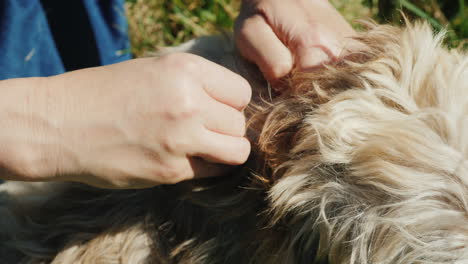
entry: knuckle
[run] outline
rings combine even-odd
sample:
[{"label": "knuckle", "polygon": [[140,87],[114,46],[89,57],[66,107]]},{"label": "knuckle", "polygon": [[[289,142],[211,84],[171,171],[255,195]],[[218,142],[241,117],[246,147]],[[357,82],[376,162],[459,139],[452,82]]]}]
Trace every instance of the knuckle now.
[{"label": "knuckle", "polygon": [[313,33],[309,34],[300,34],[300,32],[297,32],[296,36],[293,40],[293,44],[294,48],[299,49],[304,49],[314,47],[319,47],[325,45],[327,42],[328,34],[326,34],[326,30],[322,25],[318,24],[314,24],[310,26],[313,28]]},{"label": "knuckle", "polygon": [[251,18],[247,18],[245,19],[237,20],[236,22],[235,29],[235,33],[237,37],[242,38],[246,36],[247,36],[247,32],[249,29],[249,24],[251,24],[250,19],[251,21]]},{"label": "knuckle", "polygon": [[237,146],[237,150],[233,152],[231,163],[234,165],[240,165],[246,162],[250,154],[250,152],[251,148],[250,143],[246,138],[242,138],[242,139]]},{"label": "knuckle", "polygon": [[186,53],[173,53],[166,55],[162,58],[168,67],[172,67],[185,74],[189,74],[196,73],[198,70],[200,66],[200,60],[198,56],[192,54]]},{"label": "knuckle", "polygon": [[173,153],[171,154],[177,153],[181,153],[185,150],[187,145],[182,138],[182,137],[174,135],[168,135],[164,141],[162,145],[163,149],[168,153]]},{"label": "knuckle", "polygon": [[163,60],[165,63],[172,64],[178,64],[185,55],[184,53],[175,52],[173,53],[166,54],[159,59]]},{"label": "knuckle", "polygon": [[263,18],[259,15],[254,15],[252,16],[247,18],[239,22],[237,26],[236,35],[238,35],[238,39],[240,40],[244,40],[249,39],[257,34],[258,34],[258,29],[257,27],[259,23],[259,20]]},{"label": "knuckle", "polygon": [[235,125],[236,123],[236,135],[239,136],[244,136],[246,131],[246,119],[244,115],[245,114],[240,113],[238,114],[237,115],[236,120]]},{"label": "knuckle", "polygon": [[172,105],[168,106],[166,110],[166,118],[170,120],[184,120],[192,118],[197,115],[200,111],[200,105],[195,102],[193,98],[190,94],[186,93],[181,93]]},{"label": "knuckle", "polygon": [[302,36],[300,37],[294,38],[293,43],[294,48],[297,49],[301,49],[308,48],[314,45],[315,40],[316,39],[308,36]]},{"label": "knuckle", "polygon": [[242,44],[244,43],[246,39],[248,39],[250,28],[248,25],[248,21],[242,21],[244,22],[240,23],[238,27],[236,32],[236,36],[238,41],[238,45],[243,46]]},{"label": "knuckle", "polygon": [[274,7],[271,2],[265,1],[260,1],[256,6],[257,13],[265,14],[265,16],[267,16],[273,13],[274,9]]},{"label": "knuckle", "polygon": [[186,95],[182,95],[178,103],[176,108],[183,114],[188,114],[197,112],[199,109],[198,105],[193,98],[193,97],[188,94],[184,94]]}]

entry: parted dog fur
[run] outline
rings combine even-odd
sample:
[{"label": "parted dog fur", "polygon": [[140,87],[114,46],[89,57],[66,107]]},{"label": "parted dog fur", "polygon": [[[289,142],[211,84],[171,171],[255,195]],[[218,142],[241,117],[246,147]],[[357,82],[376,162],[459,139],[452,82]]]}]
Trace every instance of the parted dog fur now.
[{"label": "parted dog fur", "polygon": [[283,91],[270,97],[265,83],[255,68],[237,55],[230,41],[220,37],[209,37],[196,40],[175,49],[198,54],[232,69],[247,78],[254,88],[254,99],[248,110],[249,126],[248,135],[254,147],[250,160],[224,177],[194,181],[142,190],[103,190],[73,183],[33,184],[8,182],[0,186],[0,263],[200,263],[207,264],[230,263],[308,263],[353,264],[468,263],[468,55],[462,51],[448,50],[441,44],[443,34],[434,35],[430,27],[422,23],[414,23],[402,28],[372,25],[356,39],[366,48],[350,54],[343,60],[304,73],[294,72],[277,85]]}]

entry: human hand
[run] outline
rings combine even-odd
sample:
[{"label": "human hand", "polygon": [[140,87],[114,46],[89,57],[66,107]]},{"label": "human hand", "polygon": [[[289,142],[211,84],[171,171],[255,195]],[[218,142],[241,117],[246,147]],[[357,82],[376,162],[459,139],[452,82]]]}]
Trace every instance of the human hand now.
[{"label": "human hand", "polygon": [[337,59],[342,53],[344,46],[351,41],[350,37],[356,33],[352,28],[331,4],[326,0],[243,0],[241,11],[235,26],[236,43],[242,55],[259,66],[264,75],[268,80],[273,81],[286,75],[294,68],[302,70],[318,66],[324,62]]},{"label": "human hand", "polygon": [[[107,66],[76,71],[48,78],[44,91],[48,96],[43,100],[48,106],[35,108],[35,114],[43,117],[41,126],[54,133],[41,131],[40,143],[47,152],[39,154],[48,158],[42,161],[51,163],[50,169],[35,170],[34,180],[76,181],[107,188],[143,188],[161,184],[174,183],[193,178],[215,176],[221,172],[219,167],[207,162],[235,165],[244,163],[250,152],[250,145],[245,136],[245,118],[242,112],[250,100],[251,92],[250,86],[242,77],[198,56],[186,54],[173,54],[157,59],[153,58],[139,59]],[[37,126],[36,132],[43,128]]]}]

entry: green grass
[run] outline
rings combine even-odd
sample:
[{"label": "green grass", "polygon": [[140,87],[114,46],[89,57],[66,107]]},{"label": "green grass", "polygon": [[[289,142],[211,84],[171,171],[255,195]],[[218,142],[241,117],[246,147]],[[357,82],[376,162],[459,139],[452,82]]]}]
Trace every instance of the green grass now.
[{"label": "green grass", "polygon": [[[241,0],[175,0],[171,1],[159,0],[127,0],[127,12],[129,17],[130,33],[132,45],[132,51],[137,57],[149,51],[153,51],[163,46],[177,45],[192,38],[217,32],[232,29],[233,22],[238,13]],[[401,23],[401,10],[411,19],[419,18],[428,20],[436,30],[449,29],[448,44],[453,47],[461,46],[468,47],[468,0],[330,0],[333,5],[343,14],[346,19],[355,25],[354,21],[358,18],[371,18],[380,22]]]},{"label": "green grass", "polygon": [[158,0],[135,0],[131,1],[127,1],[127,13],[129,17],[130,34],[132,45],[132,51],[137,57],[149,51],[153,51],[159,47],[175,45],[179,44],[195,37],[214,33],[223,30],[228,30],[232,28],[234,19],[237,15],[240,4],[238,0],[213,0],[209,1],[201,0],[176,0],[172,1]]},{"label": "green grass", "polygon": [[468,0],[362,0],[365,5],[376,11],[376,19],[382,22],[390,22],[396,24],[401,24],[402,18],[402,10],[409,19],[425,19],[433,26],[436,31],[447,30],[448,32],[447,44],[451,47],[459,47],[468,48],[467,42],[468,36]]}]

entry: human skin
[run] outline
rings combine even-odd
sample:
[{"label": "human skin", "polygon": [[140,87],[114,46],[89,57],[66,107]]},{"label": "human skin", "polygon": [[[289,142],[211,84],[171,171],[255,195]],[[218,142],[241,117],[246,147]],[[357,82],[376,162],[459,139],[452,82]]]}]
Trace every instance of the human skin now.
[{"label": "human skin", "polygon": [[[245,122],[242,111],[250,99],[251,91],[247,82],[239,76],[223,68],[194,55],[174,54],[158,59],[139,59],[113,65],[82,70],[47,78],[29,78],[0,81],[0,170],[0,178],[27,181],[75,181],[105,188],[145,188],[160,184],[168,184],[194,178],[217,176],[228,168],[214,164],[239,165],[246,160],[250,151],[250,143],[244,138]],[[268,80],[274,81],[290,72],[294,68],[302,70],[318,66],[324,61],[336,59],[343,53],[342,49],[354,34],[353,30],[338,12],[325,0],[243,0],[240,16],[236,22],[235,32],[237,45],[244,56],[258,65]]]},{"label": "human skin", "polygon": [[35,181],[75,181],[105,188],[142,188],[173,183],[194,178],[216,176],[224,169],[209,162],[231,165],[243,164],[250,154],[250,145],[245,136],[245,119],[242,112],[250,100],[251,89],[247,81],[235,73],[195,55],[181,54],[168,55],[158,59],[153,58],[137,59],[108,66],[85,69],[51,77],[15,79],[0,81],[0,147],[1,177],[12,180]]},{"label": "human skin", "polygon": [[344,47],[351,49],[354,44],[351,38],[356,33],[349,24],[327,0],[243,0],[240,14],[235,26],[236,43],[242,55],[258,65],[260,69],[269,81],[274,81],[288,74],[292,69],[305,70],[319,66],[324,62],[337,59],[346,53]]}]

